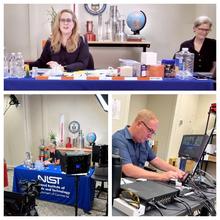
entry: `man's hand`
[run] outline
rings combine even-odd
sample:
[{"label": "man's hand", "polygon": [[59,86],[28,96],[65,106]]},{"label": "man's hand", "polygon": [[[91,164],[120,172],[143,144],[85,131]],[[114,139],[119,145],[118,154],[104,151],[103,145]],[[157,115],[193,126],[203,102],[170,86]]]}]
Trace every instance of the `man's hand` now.
[{"label": "man's hand", "polygon": [[179,177],[179,176],[178,172],[172,171],[168,171],[166,172],[160,173],[161,181],[169,181],[171,179],[178,179]]},{"label": "man's hand", "polygon": [[177,170],[178,178],[178,179],[182,179],[183,177],[186,173],[183,171],[179,169]]}]

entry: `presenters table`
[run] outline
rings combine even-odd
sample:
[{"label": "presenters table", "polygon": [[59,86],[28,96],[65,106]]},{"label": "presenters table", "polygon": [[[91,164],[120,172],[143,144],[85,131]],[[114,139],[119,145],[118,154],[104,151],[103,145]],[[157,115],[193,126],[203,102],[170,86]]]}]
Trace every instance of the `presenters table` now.
[{"label": "presenters table", "polygon": [[24,78],[20,79],[14,78],[5,78],[4,81],[4,90],[75,90],[79,91],[90,90],[112,90],[110,91],[118,90],[122,90],[126,91],[131,90],[147,91],[152,90],[183,90],[181,91],[187,90],[194,91],[198,90],[200,91],[211,90],[215,90],[215,81],[210,79],[197,79],[195,78],[188,80],[172,79],[166,78],[162,80],[51,80],[53,79],[45,80],[37,80],[33,78]]},{"label": "presenters table", "polygon": [[[52,202],[54,202],[75,206],[75,176],[64,174],[61,171],[61,167],[59,166],[50,165],[47,169],[41,171],[33,170],[26,168],[22,165],[15,167],[14,171],[13,186],[13,192],[20,192],[19,182],[22,180],[32,181],[30,180],[39,180],[41,185],[41,192],[39,198],[40,199]],[[95,190],[95,182],[91,177],[94,172],[91,168],[86,176],[79,176],[78,199],[78,207],[82,209],[87,212],[91,210],[93,202]]]}]

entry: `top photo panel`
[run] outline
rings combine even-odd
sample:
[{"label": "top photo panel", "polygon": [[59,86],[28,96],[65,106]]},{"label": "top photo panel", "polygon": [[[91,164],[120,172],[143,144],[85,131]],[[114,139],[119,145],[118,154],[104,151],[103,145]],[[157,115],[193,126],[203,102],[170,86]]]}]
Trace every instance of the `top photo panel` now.
[{"label": "top photo panel", "polygon": [[87,90],[92,91],[96,90],[113,91],[159,91],[163,90],[190,91],[201,91],[216,90],[216,4],[120,4],[116,5],[102,4],[4,4],[4,91],[29,90],[71,90],[82,91]]}]

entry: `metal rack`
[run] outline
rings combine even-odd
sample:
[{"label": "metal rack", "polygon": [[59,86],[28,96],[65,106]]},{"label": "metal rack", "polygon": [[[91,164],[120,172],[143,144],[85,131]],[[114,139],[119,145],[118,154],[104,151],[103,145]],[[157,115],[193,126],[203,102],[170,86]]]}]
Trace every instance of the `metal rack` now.
[{"label": "metal rack", "polygon": [[[216,103],[212,103],[210,107],[208,112],[208,116],[205,129],[205,135],[207,135],[207,133],[210,121],[210,117],[213,116],[214,116],[214,123],[212,129],[214,129],[214,131],[215,131],[216,127]],[[205,155],[206,157],[207,152],[204,151],[203,157],[201,163],[201,167],[202,169],[204,163],[204,171],[208,170],[207,169],[209,159],[207,162],[205,159]],[[212,132],[211,135],[209,143],[212,144],[213,142],[213,137],[216,136],[216,132],[215,132]],[[209,155],[213,158],[209,161],[214,162],[215,162],[215,156],[213,155]]]}]

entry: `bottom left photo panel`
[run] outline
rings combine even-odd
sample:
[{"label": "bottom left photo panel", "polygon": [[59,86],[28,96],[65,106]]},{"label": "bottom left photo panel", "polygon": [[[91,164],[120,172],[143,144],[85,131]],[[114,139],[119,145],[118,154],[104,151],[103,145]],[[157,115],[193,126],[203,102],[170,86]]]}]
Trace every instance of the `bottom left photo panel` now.
[{"label": "bottom left photo panel", "polygon": [[4,96],[4,189],[4,216],[103,216],[108,215],[108,95],[94,94],[78,95],[35,95],[9,94]]}]

